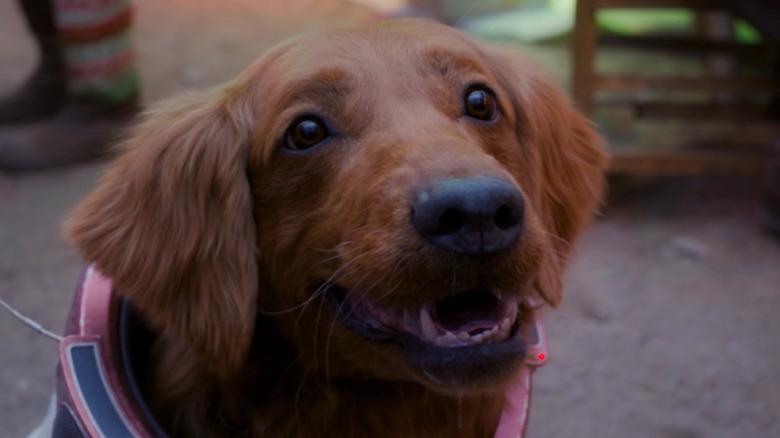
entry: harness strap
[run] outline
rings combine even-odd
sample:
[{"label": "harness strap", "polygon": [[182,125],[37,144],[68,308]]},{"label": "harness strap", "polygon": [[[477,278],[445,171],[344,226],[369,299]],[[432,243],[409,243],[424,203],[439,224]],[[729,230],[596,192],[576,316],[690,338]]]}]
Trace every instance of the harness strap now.
[{"label": "harness strap", "polygon": [[158,433],[153,433],[131,392],[117,343],[117,326],[118,300],[112,295],[112,282],[90,265],[82,273],[68,320],[65,336],[59,347],[60,364],[58,370],[57,393],[57,410],[52,437],[67,437],[112,438],[116,437],[153,438],[164,438]]}]

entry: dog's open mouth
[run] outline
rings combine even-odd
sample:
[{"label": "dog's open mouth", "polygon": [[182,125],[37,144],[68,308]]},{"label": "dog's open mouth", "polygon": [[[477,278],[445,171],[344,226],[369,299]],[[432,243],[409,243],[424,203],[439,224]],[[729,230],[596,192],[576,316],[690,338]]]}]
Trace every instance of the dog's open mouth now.
[{"label": "dog's open mouth", "polygon": [[483,287],[478,287],[461,292],[438,301],[432,301],[416,307],[406,308],[384,306],[363,296],[353,296],[344,288],[332,284],[327,290],[331,302],[335,307],[337,317],[342,326],[365,339],[390,346],[403,352],[413,366],[422,372],[426,379],[441,387],[483,387],[510,375],[521,364],[526,353],[528,342],[520,323],[531,318],[531,314],[516,296]]},{"label": "dog's open mouth", "polygon": [[483,386],[508,375],[521,363],[526,352],[526,341],[520,323],[529,317],[517,297],[497,291],[479,287],[467,290],[438,301],[432,301],[418,307],[406,308],[388,307],[363,297],[351,297],[344,288],[334,285],[328,288],[328,294],[335,307],[338,319],[344,327],[363,338],[400,349],[415,367],[421,371],[429,381],[450,387]]},{"label": "dog's open mouth", "polygon": [[464,347],[487,343],[497,343],[507,340],[512,334],[517,319],[518,309],[518,300],[497,291],[480,288],[471,289],[437,302],[430,302],[418,308],[390,308],[384,307],[366,298],[348,299],[342,288],[336,287],[331,288],[331,293],[338,303],[340,316],[348,327],[369,338],[382,339],[395,334],[404,334],[413,336],[423,343],[439,347]]}]

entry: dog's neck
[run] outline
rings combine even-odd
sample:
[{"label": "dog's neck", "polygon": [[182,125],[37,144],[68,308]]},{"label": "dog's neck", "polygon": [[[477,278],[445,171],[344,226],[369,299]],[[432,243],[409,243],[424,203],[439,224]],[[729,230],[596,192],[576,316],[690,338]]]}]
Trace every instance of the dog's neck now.
[{"label": "dog's neck", "polygon": [[[503,397],[483,395],[446,396],[437,394],[417,383],[374,380],[359,382],[343,379],[329,380],[320,374],[309,372],[302,366],[294,349],[279,336],[268,333],[275,328],[263,325],[258,329],[251,354],[246,366],[232,382],[219,382],[194,362],[182,364],[185,351],[163,341],[152,357],[154,369],[171,369],[174,363],[186,378],[170,380],[171,372],[166,373],[167,382],[154,382],[149,394],[155,414],[173,437],[298,437],[305,431],[318,430],[318,436],[347,438],[354,437],[492,437],[503,407]],[[345,418],[361,420],[346,422]]]},{"label": "dog's neck", "polygon": [[[266,405],[260,406],[255,423],[255,432],[264,432],[255,436],[300,436],[301,431],[313,430],[322,431],[319,436],[357,438],[366,436],[381,437],[491,437],[496,427],[502,407],[494,398],[469,396],[453,397],[437,395],[417,384],[412,383],[382,382],[359,383],[351,382],[333,382],[328,386],[320,386],[322,382],[303,380],[294,391],[283,398],[282,406],[277,399]],[[358,421],[344,421],[347,417]]]},{"label": "dog's neck", "polygon": [[[318,436],[343,438],[374,437],[492,437],[503,408],[503,395],[471,395],[449,396],[437,394],[418,383],[385,380],[363,376],[359,379],[329,376],[326,370],[311,370],[302,365],[299,354],[291,343],[286,342],[273,323],[259,319],[249,365],[244,371],[242,386],[261,389],[257,392],[250,392],[253,424],[251,437],[270,437],[301,436],[302,431],[318,431]],[[358,418],[362,421],[343,421],[347,418]]]}]

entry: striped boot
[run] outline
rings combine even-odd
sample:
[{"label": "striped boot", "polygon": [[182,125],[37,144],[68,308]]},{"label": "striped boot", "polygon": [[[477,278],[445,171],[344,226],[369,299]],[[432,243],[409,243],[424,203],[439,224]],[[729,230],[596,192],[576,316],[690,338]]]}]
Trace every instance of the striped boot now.
[{"label": "striped boot", "polygon": [[137,98],[139,83],[138,75],[135,66],[135,54],[133,49],[131,27],[133,15],[133,10],[129,0],[54,0],[56,7],[57,23],[63,47],[68,76],[69,94],[78,98],[112,105],[123,105]]},{"label": "striped boot", "polygon": [[[64,165],[84,161],[103,155],[137,111],[139,92],[139,81],[132,42],[132,29],[133,9],[129,0],[51,0],[67,79],[67,93],[63,104],[55,114],[47,119],[0,132],[0,169],[8,171],[24,171]],[[48,1],[44,0],[22,0],[27,1]]]}]

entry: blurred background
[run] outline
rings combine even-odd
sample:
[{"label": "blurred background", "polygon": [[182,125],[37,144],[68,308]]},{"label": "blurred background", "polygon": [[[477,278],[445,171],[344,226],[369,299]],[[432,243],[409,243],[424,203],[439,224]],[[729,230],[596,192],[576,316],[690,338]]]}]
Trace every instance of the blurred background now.
[{"label": "blurred background", "polygon": [[[610,196],[598,219],[582,239],[567,278],[566,297],[561,307],[546,314],[551,360],[536,373],[528,437],[679,437],[780,437],[780,154],[778,57],[779,7],[764,1],[494,0],[485,1],[437,0],[411,2],[397,0],[135,0],[132,30],[139,94],[133,96],[142,106],[191,90],[205,89],[233,77],[268,48],[301,32],[364,24],[392,16],[423,16],[443,21],[510,49],[525,52],[546,66],[602,131],[615,158],[609,171]],[[94,185],[104,163],[94,161],[27,172],[0,170],[0,296],[23,313],[57,333],[62,329],[82,262],[62,240],[59,227],[65,215]],[[57,346],[0,310],[0,436],[23,437],[41,420],[54,384]],[[38,48],[15,1],[0,2],[0,97],[11,93],[23,84],[39,64]],[[0,126],[0,144],[8,131],[20,129]]]}]

